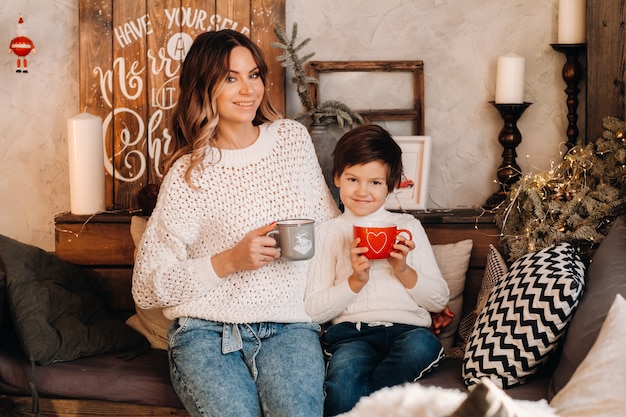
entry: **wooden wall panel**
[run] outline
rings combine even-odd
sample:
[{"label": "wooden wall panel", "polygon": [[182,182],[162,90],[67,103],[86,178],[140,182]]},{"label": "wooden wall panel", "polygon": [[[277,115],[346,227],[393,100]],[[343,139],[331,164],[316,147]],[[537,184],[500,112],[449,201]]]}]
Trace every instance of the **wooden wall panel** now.
[{"label": "wooden wall panel", "polygon": [[[113,66],[112,43],[111,37],[113,0],[87,0],[79,2],[79,75],[80,97],[80,112],[87,112],[99,116],[104,120],[112,107],[106,74],[111,74]],[[105,202],[107,207],[113,206],[113,184],[111,175],[105,175],[107,193]],[[112,134],[110,130],[104,134],[104,143],[112,143]],[[111,150],[110,146],[107,151]]]},{"label": "wooden wall panel", "polygon": [[216,1],[215,8],[216,6],[216,15],[221,16],[222,20],[219,24],[228,27],[232,24],[237,26],[230,27],[235,30],[245,31],[244,27],[250,29],[250,0],[223,0],[221,1]]},{"label": "wooden wall panel", "polygon": [[147,48],[148,72],[146,93],[149,100],[147,119],[147,173],[146,184],[140,184],[140,187],[153,183],[159,183],[162,173],[162,155],[166,154],[171,138],[169,131],[164,127],[164,123],[171,120],[176,99],[178,78],[182,60],[186,52],[185,42],[180,36],[182,31],[180,25],[172,24],[171,16],[166,15],[162,10],[173,10],[180,9],[182,5],[181,0],[160,0],[148,2],[148,13],[152,18],[152,24],[162,30],[152,31],[147,35]]},{"label": "wooden wall panel", "polygon": [[279,21],[284,28],[285,26],[285,13],[284,0],[250,0],[251,32],[251,39],[264,51],[267,62],[270,67],[266,88],[267,93],[275,107],[282,113],[285,114],[285,73],[284,68],[275,59],[282,54],[282,50],[271,47],[271,43],[277,41],[274,32],[274,28],[275,22]]},{"label": "wooden wall panel", "polygon": [[265,53],[270,72],[267,89],[275,106],[284,114],[285,104],[285,70],[275,58],[280,52],[270,46],[275,40],[273,29],[277,20],[284,26],[285,14],[285,0],[81,0],[79,4],[80,60],[80,110],[103,117],[105,159],[104,164],[107,194],[106,203],[108,209],[138,209],[137,193],[148,184],[160,184],[162,177],[162,162],[170,151],[171,135],[170,122],[178,95],[178,79],[184,55],[197,35],[205,31],[228,28],[240,31],[255,41]]},{"label": "wooden wall panel", "polygon": [[149,65],[146,59],[147,46],[146,41],[148,34],[156,30],[147,12],[146,1],[121,1],[115,0],[113,12],[113,75],[112,92],[114,113],[105,125],[112,131],[112,144],[107,144],[106,149],[112,149],[112,153],[106,154],[107,159],[112,160],[113,175],[115,179],[113,191],[116,205],[124,208],[133,207],[134,197],[147,181],[146,129],[148,98],[146,85]]},{"label": "wooden wall panel", "polygon": [[625,33],[626,11],[626,0],[587,0],[587,83],[586,124],[587,140],[594,141],[603,133],[602,119],[607,116],[613,116],[623,120],[626,116],[626,38]]}]

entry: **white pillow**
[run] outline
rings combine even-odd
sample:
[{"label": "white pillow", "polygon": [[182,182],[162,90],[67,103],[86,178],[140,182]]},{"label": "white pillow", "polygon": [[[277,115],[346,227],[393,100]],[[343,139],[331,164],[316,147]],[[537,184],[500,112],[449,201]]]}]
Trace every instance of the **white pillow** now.
[{"label": "white pillow", "polygon": [[461,317],[463,304],[463,295],[467,273],[473,246],[473,240],[467,239],[456,243],[433,245],[432,246],[436,261],[443,276],[448,285],[450,292],[450,296],[448,307],[454,312],[455,316],[451,324],[445,327],[438,336],[446,353],[454,347]]},{"label": "white pillow", "polygon": [[626,381],[626,362],[623,358],[626,341],[626,300],[618,293],[611,306],[597,338],[591,349],[576,370],[567,384],[556,395],[549,403],[561,417],[622,417],[626,412],[626,398],[624,385]]}]

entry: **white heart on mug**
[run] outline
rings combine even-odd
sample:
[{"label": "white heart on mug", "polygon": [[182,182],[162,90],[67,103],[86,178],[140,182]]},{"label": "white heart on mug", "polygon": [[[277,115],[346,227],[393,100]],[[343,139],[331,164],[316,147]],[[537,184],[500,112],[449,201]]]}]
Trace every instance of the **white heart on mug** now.
[{"label": "white heart on mug", "polygon": [[368,232],[367,236],[367,240],[369,245],[374,252],[378,254],[384,249],[387,243],[387,234],[384,232],[377,232],[379,233],[372,232]]}]

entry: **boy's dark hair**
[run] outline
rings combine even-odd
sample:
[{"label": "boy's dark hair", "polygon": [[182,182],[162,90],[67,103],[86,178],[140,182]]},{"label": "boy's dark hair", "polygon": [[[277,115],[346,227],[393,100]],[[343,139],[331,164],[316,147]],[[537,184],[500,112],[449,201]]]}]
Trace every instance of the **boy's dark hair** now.
[{"label": "boy's dark hair", "polygon": [[401,155],[402,151],[400,147],[386,130],[377,125],[370,124],[356,127],[344,134],[339,140],[333,153],[333,167],[332,172],[333,178],[340,176],[347,167],[364,164],[375,161],[379,161],[387,166],[387,176],[386,181],[389,192],[400,185],[403,171]]}]

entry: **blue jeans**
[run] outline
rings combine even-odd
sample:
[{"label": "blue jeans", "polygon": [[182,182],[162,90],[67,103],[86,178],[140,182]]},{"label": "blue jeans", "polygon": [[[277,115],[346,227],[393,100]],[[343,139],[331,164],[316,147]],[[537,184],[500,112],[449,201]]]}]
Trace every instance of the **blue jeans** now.
[{"label": "blue jeans", "polygon": [[318,337],[319,325],[312,323],[263,323],[232,325],[192,318],[182,318],[174,321],[168,333],[169,343],[170,375],[176,393],[191,416],[236,417],[321,417],[323,413],[323,395],[324,361]]},{"label": "blue jeans", "polygon": [[439,363],[443,356],[443,348],[436,336],[428,328],[394,323],[392,326],[360,324],[360,331],[354,323],[344,322],[329,327],[323,335],[322,340],[326,354],[330,356],[327,364],[325,411],[325,416],[336,416],[353,408],[362,396],[366,396],[383,387],[388,387],[419,379]]}]

